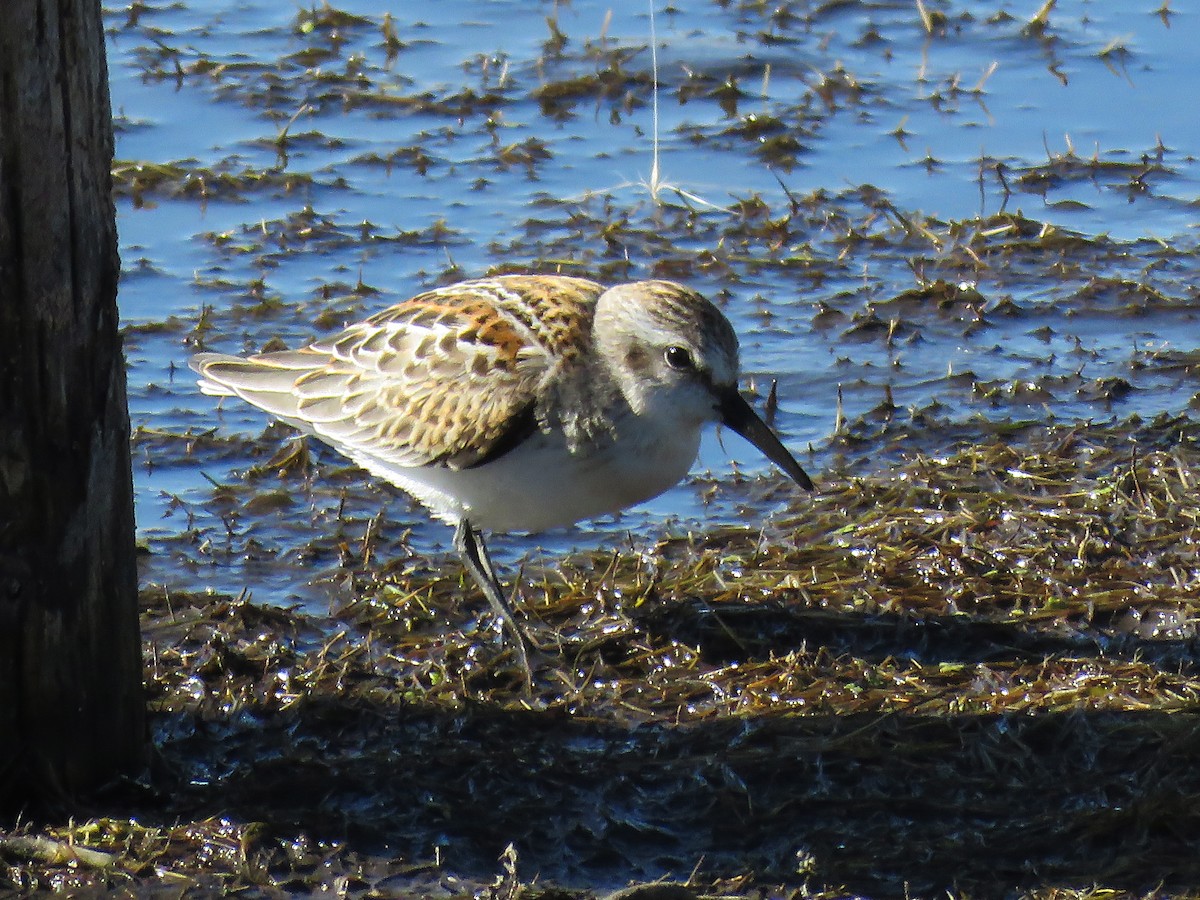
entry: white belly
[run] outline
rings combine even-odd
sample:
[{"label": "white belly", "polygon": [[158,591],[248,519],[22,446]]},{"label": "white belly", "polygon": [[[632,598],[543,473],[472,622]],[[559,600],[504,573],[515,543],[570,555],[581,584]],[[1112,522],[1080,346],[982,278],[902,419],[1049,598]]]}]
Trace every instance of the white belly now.
[{"label": "white belly", "polygon": [[560,436],[537,435],[494,462],[472,469],[455,471],[444,467],[398,468],[374,459],[356,457],[355,462],[412,494],[440,518],[455,524],[464,516],[477,528],[504,531],[542,531],[617,511],[652,498],[682,480],[698,454],[700,430],[696,427],[623,438],[618,444],[609,444],[585,454],[570,454]]}]

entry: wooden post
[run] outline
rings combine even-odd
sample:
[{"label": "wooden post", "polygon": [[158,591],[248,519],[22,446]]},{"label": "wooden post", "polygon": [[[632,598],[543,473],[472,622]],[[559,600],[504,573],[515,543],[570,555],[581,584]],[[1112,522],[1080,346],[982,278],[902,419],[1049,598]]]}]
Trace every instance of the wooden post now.
[{"label": "wooden post", "polygon": [[0,824],[22,809],[54,808],[141,762],[144,743],[144,706],[137,602],[128,412],[115,298],[119,268],[111,187],[112,125],[99,0],[0,0],[0,812]]}]

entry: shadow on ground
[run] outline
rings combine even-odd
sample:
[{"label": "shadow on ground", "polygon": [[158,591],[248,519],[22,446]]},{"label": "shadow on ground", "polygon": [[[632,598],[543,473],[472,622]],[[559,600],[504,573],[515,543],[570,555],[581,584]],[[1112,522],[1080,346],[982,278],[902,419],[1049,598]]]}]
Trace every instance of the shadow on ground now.
[{"label": "shadow on ground", "polygon": [[[972,892],[996,895],[1035,885],[1098,883],[1135,890],[1200,880],[1193,839],[1200,826],[1200,717],[1193,713],[1064,710],[982,715],[920,708],[847,715],[754,714],[678,724],[655,722],[631,726],[560,709],[538,712],[471,703],[454,708],[331,697],[305,700],[264,716],[247,709],[213,721],[175,712],[157,717],[163,819],[221,817],[264,824],[256,839],[271,848],[297,836],[415,862],[434,860],[464,878],[485,882],[496,874],[502,850],[513,843],[521,879],[580,886],[617,887],[631,880],[688,876],[697,866],[709,878],[753,873],[757,883],[837,885],[872,896]],[[858,635],[867,654],[922,647],[944,666],[988,661],[1002,668],[1005,660],[1055,652],[1047,641],[1034,646],[1015,629],[966,627],[951,635],[962,656],[932,646],[958,627],[953,623],[856,621],[829,616],[808,637],[836,635],[847,653]],[[746,609],[735,618],[741,640],[775,630],[777,641],[755,652],[783,656],[802,632],[779,628],[775,611]]]}]

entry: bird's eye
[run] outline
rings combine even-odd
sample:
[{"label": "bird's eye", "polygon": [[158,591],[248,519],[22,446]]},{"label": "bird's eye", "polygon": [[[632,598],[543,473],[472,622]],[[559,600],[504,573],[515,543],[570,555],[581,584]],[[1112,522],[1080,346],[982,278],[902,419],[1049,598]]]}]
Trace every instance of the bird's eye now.
[{"label": "bird's eye", "polygon": [[670,368],[679,371],[686,371],[694,368],[694,363],[691,355],[689,351],[683,347],[677,346],[669,346],[664,352],[664,357],[665,361]]}]

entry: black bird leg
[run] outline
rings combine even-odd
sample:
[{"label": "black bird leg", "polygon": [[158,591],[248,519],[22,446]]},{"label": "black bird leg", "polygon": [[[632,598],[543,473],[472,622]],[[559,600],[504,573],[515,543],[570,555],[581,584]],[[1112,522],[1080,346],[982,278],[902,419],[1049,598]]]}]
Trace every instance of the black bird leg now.
[{"label": "black bird leg", "polygon": [[532,690],[532,672],[529,661],[529,653],[532,643],[517,621],[497,577],[481,533],[464,518],[459,521],[455,531],[454,545],[465,567],[485,596],[496,615],[515,638],[519,663],[524,671],[528,687]]}]

